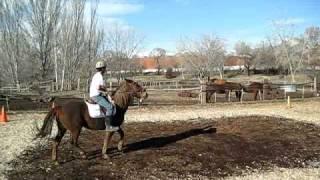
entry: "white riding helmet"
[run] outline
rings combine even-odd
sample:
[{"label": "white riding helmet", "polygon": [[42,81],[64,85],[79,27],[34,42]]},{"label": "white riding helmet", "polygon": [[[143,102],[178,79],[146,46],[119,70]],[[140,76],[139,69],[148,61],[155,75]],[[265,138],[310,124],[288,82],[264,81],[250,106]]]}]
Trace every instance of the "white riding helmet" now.
[{"label": "white riding helmet", "polygon": [[104,61],[98,61],[96,64],[96,69],[106,67],[106,65]]}]

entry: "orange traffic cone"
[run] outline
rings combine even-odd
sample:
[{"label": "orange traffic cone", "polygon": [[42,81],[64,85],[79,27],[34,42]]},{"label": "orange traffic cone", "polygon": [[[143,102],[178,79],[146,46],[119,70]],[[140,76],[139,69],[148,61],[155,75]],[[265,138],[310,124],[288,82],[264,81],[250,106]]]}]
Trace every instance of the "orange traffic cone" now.
[{"label": "orange traffic cone", "polygon": [[0,116],[0,123],[2,124],[6,124],[8,121],[8,117],[6,112],[5,111],[4,106],[2,106],[2,108]]}]

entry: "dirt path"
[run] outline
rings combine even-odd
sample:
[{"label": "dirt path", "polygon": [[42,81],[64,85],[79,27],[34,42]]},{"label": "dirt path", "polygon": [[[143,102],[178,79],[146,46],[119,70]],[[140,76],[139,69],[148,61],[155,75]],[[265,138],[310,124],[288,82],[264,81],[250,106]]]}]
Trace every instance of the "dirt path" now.
[{"label": "dirt path", "polygon": [[114,143],[109,152],[111,156],[110,161],[103,160],[100,156],[104,132],[85,131],[81,137],[80,144],[88,153],[90,159],[82,160],[65,139],[60,150],[60,165],[56,166],[50,160],[51,148],[37,148],[30,151],[14,162],[14,170],[9,173],[9,179],[42,179],[48,177],[55,177],[52,179],[68,179],[74,177],[78,179],[189,179],[204,179],[221,178],[229,176],[241,175],[245,171],[251,171],[255,170],[262,171],[267,170],[275,166],[283,168],[302,168],[306,167],[313,168],[320,167],[320,131],[319,126],[280,118],[251,116],[208,120],[201,119],[190,121],[160,122],[150,122],[128,123],[124,129],[126,133],[127,141],[123,154],[118,152]]},{"label": "dirt path", "polygon": [[129,111],[126,117],[126,122],[153,121],[151,122],[159,121],[186,120],[200,118],[218,118],[225,117],[248,116],[255,115],[270,116],[287,118],[316,124],[320,124],[320,98],[316,98],[303,101],[292,102],[292,108],[288,108],[286,102],[274,102],[253,104],[225,103],[205,105],[205,106],[198,105],[180,106],[154,106],[138,108],[135,108]]},{"label": "dirt path", "polygon": [[[206,119],[208,120],[216,118],[255,115],[271,116],[280,117],[284,117],[314,124],[319,126],[320,122],[319,118],[320,116],[320,102],[317,98],[312,100],[307,100],[304,102],[293,102],[293,108],[287,108],[285,102],[272,104],[268,103],[262,104],[248,104],[244,105],[238,104],[225,104],[202,106],[169,106],[165,107],[161,106],[156,106],[144,107],[139,109],[133,108],[129,110],[126,119],[127,124],[138,122],[166,122],[168,123],[174,120],[184,120]],[[33,113],[16,113],[10,116],[10,123],[4,126],[0,126],[0,154],[1,152],[0,161],[0,179],[4,178],[3,173],[11,169],[11,168],[7,163],[17,158],[29,145],[33,146],[37,146],[37,143],[31,141],[33,136],[32,131],[32,124],[33,120],[42,120],[45,114]]]}]

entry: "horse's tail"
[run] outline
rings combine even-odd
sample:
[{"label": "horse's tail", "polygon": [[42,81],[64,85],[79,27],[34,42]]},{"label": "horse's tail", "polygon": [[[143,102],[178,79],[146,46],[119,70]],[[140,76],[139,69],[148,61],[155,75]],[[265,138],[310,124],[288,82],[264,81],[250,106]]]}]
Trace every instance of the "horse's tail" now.
[{"label": "horse's tail", "polygon": [[52,106],[52,107],[44,119],[44,121],[41,128],[39,129],[37,126],[37,133],[36,138],[42,138],[46,137],[46,136],[51,134],[52,129],[54,121],[55,120],[57,120],[59,113],[60,109],[61,111],[61,106]]}]

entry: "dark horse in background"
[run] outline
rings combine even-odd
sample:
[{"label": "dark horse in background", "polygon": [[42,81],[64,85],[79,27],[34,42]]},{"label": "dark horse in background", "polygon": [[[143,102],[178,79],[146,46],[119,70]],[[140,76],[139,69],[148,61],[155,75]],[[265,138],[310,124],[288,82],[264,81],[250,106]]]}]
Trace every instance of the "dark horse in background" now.
[{"label": "dark horse in background", "polygon": [[224,94],[226,95],[226,99],[228,99],[229,93],[234,91],[238,100],[240,101],[241,100],[242,90],[244,88],[240,83],[230,82],[227,81],[223,79],[210,79],[208,83],[207,82],[206,95],[206,101],[209,102],[211,98],[211,96],[215,93]]},{"label": "dark horse in background", "polygon": [[[82,127],[93,130],[102,130],[97,128],[98,119],[91,118],[89,115],[88,108],[84,100],[71,100],[62,105],[53,106],[45,118],[42,126],[38,133],[37,137],[44,137],[51,134],[53,123],[55,119],[58,127],[58,131],[57,136],[53,139],[52,156],[52,160],[57,162],[57,149],[66,131],[69,130],[71,134],[71,143],[73,145],[83,158],[87,158],[85,152],[79,147],[78,142],[78,138],[80,134]],[[118,143],[118,150],[121,151],[124,143],[124,132],[120,126],[124,123],[124,117],[127,110],[130,102],[133,97],[139,98],[141,102],[144,98],[147,98],[148,94],[144,88],[134,81],[130,80],[126,80],[121,83],[119,87],[115,92],[113,96],[114,101],[116,105],[116,113],[111,124],[114,126],[119,126],[119,130],[117,131],[120,135],[120,139]],[[109,143],[112,137],[115,132],[106,132],[102,153],[104,159],[108,159],[107,151]]]},{"label": "dark horse in background", "polygon": [[[255,82],[251,82],[249,85],[244,88],[244,91],[249,93],[253,93],[253,96],[254,100],[257,100],[257,96],[258,96],[260,90],[260,93],[264,93],[267,95],[273,95],[272,90],[273,92],[272,85],[273,84],[266,82],[267,83]],[[276,90],[276,94],[279,94],[278,90],[277,92]],[[261,94],[260,95],[260,100],[261,98]]]}]

